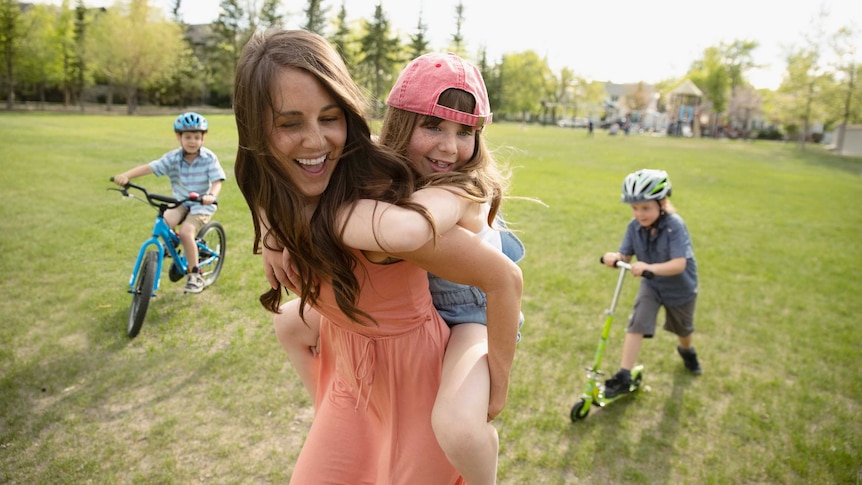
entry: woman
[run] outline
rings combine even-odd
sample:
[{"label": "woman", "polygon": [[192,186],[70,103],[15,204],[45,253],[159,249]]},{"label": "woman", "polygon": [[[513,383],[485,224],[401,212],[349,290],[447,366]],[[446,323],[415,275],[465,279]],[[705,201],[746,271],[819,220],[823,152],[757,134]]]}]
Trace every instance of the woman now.
[{"label": "woman", "polygon": [[[321,313],[319,370],[316,385],[315,418],[293,473],[291,483],[398,483],[425,484],[464,483],[438,446],[431,425],[431,412],[440,382],[442,359],[450,331],[432,305],[426,272],[483,289],[488,299],[488,324],[508,336],[489,349],[489,360],[507,375],[515,352],[522,281],[519,268],[501,253],[476,241],[476,235],[456,227],[415,251],[402,253],[363,235],[355,237],[350,225],[363,201],[376,200],[431,215],[408,199],[415,185],[407,160],[373,143],[364,116],[365,101],[336,51],[321,37],[310,32],[274,30],[254,36],[244,49],[237,67],[234,104],[240,143],[235,168],[238,184],[249,206],[255,226],[255,252],[261,243],[273,250],[287,249],[294,265],[301,308],[310,305]],[[276,312],[281,295],[276,288],[260,298],[265,307]],[[496,382],[504,397],[508,384]],[[371,223],[384,223],[381,218],[371,217]]]}]

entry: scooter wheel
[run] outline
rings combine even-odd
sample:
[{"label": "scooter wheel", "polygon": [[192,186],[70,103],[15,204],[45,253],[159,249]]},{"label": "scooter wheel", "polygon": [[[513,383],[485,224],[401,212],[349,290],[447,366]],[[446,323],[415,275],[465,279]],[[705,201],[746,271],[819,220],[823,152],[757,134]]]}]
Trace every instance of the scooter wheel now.
[{"label": "scooter wheel", "polygon": [[587,402],[583,399],[575,403],[570,412],[570,417],[573,422],[584,419],[589,413],[589,409],[584,409]]}]

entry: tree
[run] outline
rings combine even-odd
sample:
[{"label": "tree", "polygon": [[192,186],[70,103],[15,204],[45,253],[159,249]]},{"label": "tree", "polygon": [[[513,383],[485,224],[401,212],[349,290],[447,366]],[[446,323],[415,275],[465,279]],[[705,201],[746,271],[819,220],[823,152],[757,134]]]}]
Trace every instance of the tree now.
[{"label": "tree", "polygon": [[279,12],[280,0],[264,0],[261,10],[260,18],[262,27],[282,27],[284,23],[284,15]]},{"label": "tree", "polygon": [[455,8],[455,32],[452,36],[450,47],[450,50],[460,56],[464,56],[464,38],[462,32],[462,28],[464,21],[464,9],[463,1],[459,0],[459,2]]},{"label": "tree", "polygon": [[538,112],[541,108],[541,100],[547,95],[548,79],[552,75],[549,66],[535,51],[529,50],[521,53],[504,55],[500,67],[500,75],[502,79],[502,90],[503,96],[502,111],[513,113],[518,113],[521,121],[525,122],[529,120],[531,114]]},{"label": "tree", "polygon": [[60,86],[63,77],[61,45],[57,29],[58,25],[59,13],[56,7],[40,4],[32,6],[23,16],[27,34],[21,44],[19,67],[19,78],[22,82],[33,86],[39,100],[39,106],[43,107],[45,100],[45,89],[49,86]]},{"label": "tree", "polygon": [[501,71],[498,64],[490,64],[487,57],[487,49],[483,46],[478,53],[478,67],[485,83],[489,98],[489,102],[495,117],[499,117],[502,112],[503,100]]},{"label": "tree", "polygon": [[351,31],[347,21],[347,14],[345,2],[343,1],[335,20],[335,32],[329,40],[339,53],[346,65],[350,66],[351,50],[349,47],[351,36]]},{"label": "tree", "polygon": [[306,19],[305,23],[300,27],[303,29],[323,35],[323,31],[326,25],[326,14],[329,9],[322,8],[320,0],[309,0],[305,11]]},{"label": "tree", "polygon": [[731,93],[737,88],[746,84],[745,76],[746,72],[759,66],[754,61],[753,56],[753,52],[759,45],[758,41],[748,40],[736,40],[729,44],[722,44],[722,48],[724,52],[724,62],[729,79]]},{"label": "tree", "polygon": [[70,8],[69,0],[63,0],[61,4],[59,18],[57,24],[57,36],[60,43],[60,47],[62,59],[62,77],[61,86],[64,96],[64,106],[68,106],[73,102],[75,78],[74,66],[78,64],[75,60],[75,11]]},{"label": "tree", "polygon": [[168,80],[181,61],[185,46],[180,25],[167,21],[159,9],[151,7],[146,0],[132,0],[127,4],[120,3],[95,19],[88,45],[96,69],[107,78],[110,85],[122,88],[126,97],[127,114],[134,114],[137,108],[139,90]]},{"label": "tree", "polygon": [[375,12],[371,22],[363,21],[365,33],[360,40],[361,49],[363,56],[360,62],[360,77],[368,82],[371,87],[374,103],[374,114],[379,115],[382,111],[380,102],[384,93],[394,82],[394,77],[395,66],[400,63],[399,55],[399,38],[390,35],[390,24],[379,2],[375,8]]},{"label": "tree", "polygon": [[718,136],[718,127],[721,115],[725,111],[730,81],[730,77],[725,65],[723,52],[721,48],[713,46],[705,49],[702,59],[693,63],[692,67],[687,76],[693,82],[701,89],[712,110],[711,119],[711,132],[714,137]]},{"label": "tree", "polygon": [[16,83],[14,70],[19,52],[20,44],[24,36],[23,26],[21,20],[21,11],[17,1],[13,0],[0,0],[0,48],[2,48],[4,75],[4,79],[6,87],[6,108],[10,110],[14,107],[15,93],[15,87]]},{"label": "tree", "polygon": [[182,0],[172,0],[171,14],[174,21],[178,23],[183,24],[184,23],[181,16],[179,12],[181,8],[182,4]]},{"label": "tree", "polygon": [[787,88],[794,88],[797,97],[805,106],[800,110],[796,108],[795,113],[802,122],[802,131],[799,141],[801,150],[805,150],[805,145],[809,136],[813,110],[817,108],[815,104],[815,99],[818,94],[818,90],[824,79],[824,73],[821,65],[823,45],[825,35],[823,26],[828,15],[828,11],[822,5],[816,19],[812,21],[812,31],[805,34],[803,45],[788,56],[788,75],[792,78]]},{"label": "tree", "polygon": [[73,92],[76,99],[82,112],[84,111],[84,92],[88,82],[86,58],[87,58],[86,47],[86,43],[89,20],[88,11],[82,0],[78,0],[75,10],[73,31],[74,33],[74,42],[73,46],[74,53],[74,57],[72,58],[71,73],[73,77]]},{"label": "tree", "polygon": [[231,105],[233,96],[233,77],[242,47],[250,36],[253,26],[249,16],[244,8],[240,6],[237,0],[220,0],[220,13],[212,26],[215,43],[214,51],[210,55],[211,64],[210,68],[219,87],[230,93]]},{"label": "tree", "polygon": [[836,59],[834,64],[844,96],[841,117],[841,125],[838,131],[836,143],[836,150],[839,154],[843,152],[844,138],[847,125],[851,118],[854,94],[858,89],[859,62],[857,57],[858,33],[852,28],[844,26],[833,35],[831,43]]},{"label": "tree", "polygon": [[805,139],[808,135],[812,117],[818,116],[819,104],[815,104],[815,98],[822,90],[825,78],[820,71],[818,65],[819,53],[807,48],[800,48],[787,55],[787,64],[784,79],[778,90],[781,96],[782,116],[787,132],[794,138],[798,135],[801,149],[805,150]]},{"label": "tree", "polygon": [[427,25],[423,24],[422,11],[420,7],[419,16],[416,27],[416,33],[410,36],[410,43],[407,48],[408,56],[412,59],[420,56],[428,52],[429,42],[426,35],[427,33]]},{"label": "tree", "polygon": [[[545,109],[546,120],[554,122],[557,120],[557,109],[562,108],[564,109],[570,106],[576,106],[577,100],[574,92],[575,88],[575,76],[573,71],[568,68],[563,68],[560,73],[559,77],[550,74],[547,87],[548,94],[547,98],[542,102]],[[576,108],[573,116],[577,115]],[[547,111],[550,111],[550,116],[547,115]]]},{"label": "tree", "polygon": [[191,103],[200,104],[205,103],[206,70],[204,64],[197,56],[190,45],[186,42],[180,48],[180,52],[173,71],[163,81],[154,83],[152,91],[156,97],[154,101],[158,104],[164,104],[185,107]]}]

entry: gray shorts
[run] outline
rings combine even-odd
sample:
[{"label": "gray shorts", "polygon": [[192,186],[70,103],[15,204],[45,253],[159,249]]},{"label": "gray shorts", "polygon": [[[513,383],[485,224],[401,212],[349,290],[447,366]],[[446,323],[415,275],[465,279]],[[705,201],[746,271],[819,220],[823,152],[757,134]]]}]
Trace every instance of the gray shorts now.
[{"label": "gray shorts", "polygon": [[664,306],[666,319],[663,329],[684,338],[694,333],[694,314],[696,302],[696,298],[682,305],[671,307],[663,305],[658,296],[646,282],[640,285],[632,313],[629,320],[627,332],[641,334],[646,338],[652,338],[655,332],[658,314],[660,307]]}]

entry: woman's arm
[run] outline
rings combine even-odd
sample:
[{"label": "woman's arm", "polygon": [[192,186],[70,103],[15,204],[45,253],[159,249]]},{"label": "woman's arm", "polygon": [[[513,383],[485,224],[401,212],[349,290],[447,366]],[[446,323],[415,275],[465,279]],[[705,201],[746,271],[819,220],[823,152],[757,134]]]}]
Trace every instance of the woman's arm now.
[{"label": "woman's arm", "polygon": [[[344,228],[343,240],[346,245],[360,250],[391,252],[407,252],[416,250],[433,239],[433,227],[423,215],[411,209],[373,200],[363,199],[341,210],[338,223]],[[457,224],[467,227],[475,232],[481,231],[481,205],[462,196],[460,190],[438,186],[420,189],[411,196],[411,201],[424,206],[431,214],[438,233],[444,233]]]},{"label": "woman's arm", "polygon": [[520,268],[500,251],[481,241],[481,237],[461,227],[456,227],[440,236],[435,244],[427,244],[416,251],[393,255],[411,262],[444,279],[480,288],[487,296],[488,360],[491,384],[488,417],[493,420],[505,406],[517,338],[523,280]]}]

